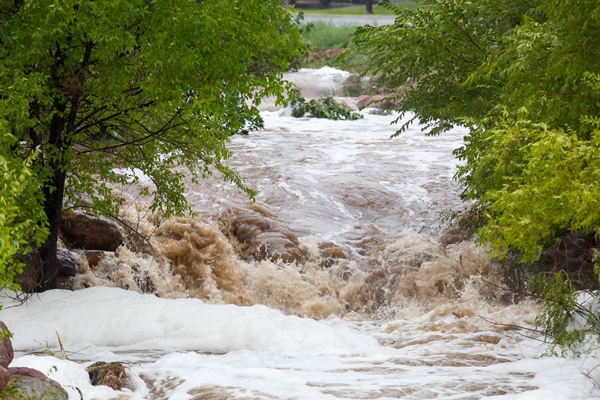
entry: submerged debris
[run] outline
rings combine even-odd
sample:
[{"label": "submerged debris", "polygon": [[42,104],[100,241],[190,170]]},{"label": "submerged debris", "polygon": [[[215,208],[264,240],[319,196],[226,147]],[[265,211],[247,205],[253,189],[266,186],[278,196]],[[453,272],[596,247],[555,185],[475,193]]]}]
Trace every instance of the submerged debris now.
[{"label": "submerged debris", "polygon": [[99,361],[93,364],[86,369],[89,375],[91,383],[95,386],[102,385],[110,387],[115,390],[121,390],[126,384],[127,377],[124,366],[121,363],[115,362],[108,363]]}]

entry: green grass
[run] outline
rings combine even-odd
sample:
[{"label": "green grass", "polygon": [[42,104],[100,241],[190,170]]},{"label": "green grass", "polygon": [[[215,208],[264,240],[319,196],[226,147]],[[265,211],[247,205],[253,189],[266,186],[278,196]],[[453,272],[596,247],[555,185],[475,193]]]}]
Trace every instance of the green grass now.
[{"label": "green grass", "polygon": [[311,24],[311,28],[303,31],[302,36],[303,41],[311,46],[315,46],[316,50],[333,49],[340,48],[344,43],[348,41],[350,34],[354,33],[357,27],[357,24],[344,24],[337,26],[330,21],[316,21]]},{"label": "green grass", "polygon": [[[300,10],[306,14],[315,14],[338,15],[365,15],[365,6],[357,6],[355,7],[333,8],[328,9],[312,10]],[[378,6],[374,6],[373,9],[374,15],[395,15],[394,13],[382,7]],[[400,8],[404,8],[413,9],[417,7],[417,3],[411,1],[409,2],[393,3]]]}]

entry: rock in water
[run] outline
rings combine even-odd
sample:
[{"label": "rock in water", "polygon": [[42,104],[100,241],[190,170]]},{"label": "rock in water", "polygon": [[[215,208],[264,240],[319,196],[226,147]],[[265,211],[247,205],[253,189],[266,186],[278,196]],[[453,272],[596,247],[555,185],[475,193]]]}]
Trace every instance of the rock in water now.
[{"label": "rock in water", "polygon": [[60,231],[67,245],[86,250],[94,250],[115,251],[119,246],[123,244],[123,236],[117,227],[112,223],[105,219],[101,219],[79,213],[63,216],[60,227]]},{"label": "rock in water", "polygon": [[[56,382],[48,378],[42,373],[36,370],[28,368],[8,368],[14,357],[12,343],[8,337],[4,337],[0,345],[0,393],[11,383],[10,392],[4,392],[0,394],[0,398],[7,400],[18,399],[57,400],[68,400],[68,395],[64,389]],[[6,325],[0,321],[0,329],[7,330]]]},{"label": "rock in water", "polygon": [[[13,361],[14,354],[11,341],[8,337],[4,337],[0,345],[0,391],[4,390],[9,383],[10,379],[10,375],[8,369],[8,365]],[[0,329],[8,332],[6,325],[0,321]]]},{"label": "rock in water", "polygon": [[112,362],[114,363],[96,362],[86,369],[89,374],[90,380],[93,386],[101,385],[108,386],[115,390],[121,390],[125,385],[127,377],[124,366],[120,363]]},{"label": "rock in water", "polygon": [[57,382],[44,376],[41,372],[28,368],[9,368],[11,382],[13,384],[11,389],[16,392],[14,396],[5,399],[25,399],[48,400],[68,400],[68,394]]},{"label": "rock in water", "polygon": [[77,271],[77,262],[72,252],[68,251],[57,251],[57,276],[62,277],[66,277],[75,276]]}]

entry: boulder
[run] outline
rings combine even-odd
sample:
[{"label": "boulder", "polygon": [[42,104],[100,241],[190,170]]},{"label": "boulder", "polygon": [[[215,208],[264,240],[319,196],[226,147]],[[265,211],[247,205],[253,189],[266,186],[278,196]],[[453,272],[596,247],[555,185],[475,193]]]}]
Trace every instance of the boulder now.
[{"label": "boulder", "polygon": [[356,97],[356,105],[360,108],[368,107],[379,108],[391,108],[399,102],[397,101],[393,101],[389,99],[389,96],[381,95],[368,95],[364,96]]},{"label": "boulder", "polygon": [[49,400],[68,400],[68,394],[57,382],[44,376],[41,372],[29,369],[30,368],[10,368],[9,371],[20,370],[10,374],[10,378],[13,383],[12,389],[19,393],[18,395],[12,398],[17,399],[21,398],[24,399]]},{"label": "boulder", "polygon": [[1,367],[0,368],[0,392],[2,391],[9,385],[10,381],[10,373],[7,368]]},{"label": "boulder", "polygon": [[77,271],[77,262],[72,252],[68,251],[57,251],[57,277],[68,277],[75,276]]},{"label": "boulder", "polygon": [[[56,382],[48,378],[42,373],[34,369],[21,367],[15,368],[8,368],[14,357],[13,347],[9,338],[5,337],[0,344],[0,393],[12,382],[11,393],[2,393],[2,398],[7,400],[12,399],[60,400],[68,400],[68,395],[64,389]],[[0,329],[7,330],[6,325],[0,321]]]},{"label": "boulder", "polygon": [[126,384],[127,377],[124,366],[120,363],[114,362],[110,363],[102,362],[96,362],[86,369],[89,375],[91,383],[95,386],[100,385],[108,386],[115,390],[121,390]]},{"label": "boulder", "polygon": [[[11,342],[8,337],[4,337],[0,345],[0,392],[9,384],[10,380],[10,374],[8,370],[8,365],[13,361],[14,354]],[[6,325],[0,321],[0,329],[7,330]]]},{"label": "boulder", "polygon": [[[8,337],[4,337],[4,338],[0,344],[0,366],[6,368],[7,368],[12,361],[14,357],[14,353],[11,341]],[[0,330],[8,330],[7,326],[0,320]]]},{"label": "boulder", "polygon": [[69,215],[63,216],[60,227],[60,231],[67,245],[86,250],[97,250],[114,251],[123,244],[123,236],[117,227],[111,222],[105,219],[97,218],[80,213],[74,213]]},{"label": "boulder", "polygon": [[26,377],[40,379],[46,379],[46,376],[41,372],[37,370],[31,368],[23,367],[10,367],[12,368],[8,368],[9,374],[10,372],[11,377]]},{"label": "boulder", "polygon": [[72,288],[74,281],[74,277],[66,277],[62,276],[64,277],[57,277],[57,289],[70,290],[72,290]]}]

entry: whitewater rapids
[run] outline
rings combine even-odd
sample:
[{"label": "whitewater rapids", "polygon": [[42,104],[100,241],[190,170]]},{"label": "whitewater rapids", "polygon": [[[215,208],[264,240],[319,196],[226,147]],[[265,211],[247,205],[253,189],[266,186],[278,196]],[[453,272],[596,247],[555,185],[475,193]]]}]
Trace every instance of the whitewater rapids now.
[{"label": "whitewater rapids", "polygon": [[[458,165],[451,152],[461,145],[465,131],[457,128],[439,137],[425,137],[417,124],[396,139],[389,139],[399,126],[390,124],[398,115],[380,116],[364,111],[363,121],[333,121],[290,117],[288,112],[265,105],[265,130],[232,138],[229,148],[235,153],[229,164],[246,178],[246,184],[258,192],[256,204],[217,176],[194,185],[190,179],[186,195],[198,215],[165,220],[149,211],[146,199],[139,196],[140,189],[152,183],[142,176],[133,187],[117,188],[128,201],[120,215],[150,238],[151,248],[129,231],[126,244],[91,267],[83,252],[73,249],[82,266],[73,283],[74,291],[56,290],[35,295],[19,308],[6,296],[2,298],[2,319],[14,334],[15,361],[10,365],[36,368],[64,386],[71,399],[99,400],[306,399],[588,399],[600,397],[598,358],[572,359],[540,356],[546,349],[539,335],[515,327],[534,328],[538,308],[532,301],[513,304],[501,289],[502,277],[499,269],[469,237],[455,228],[439,226],[439,212],[460,207],[460,186],[451,179]],[[318,71],[304,70],[287,78],[295,79],[306,97],[336,93],[348,73],[326,69]],[[91,386],[84,368],[97,361],[125,363],[129,377],[128,388],[118,392],[106,387]],[[37,354],[45,346],[58,350],[57,332],[68,353],[68,360]]]}]

